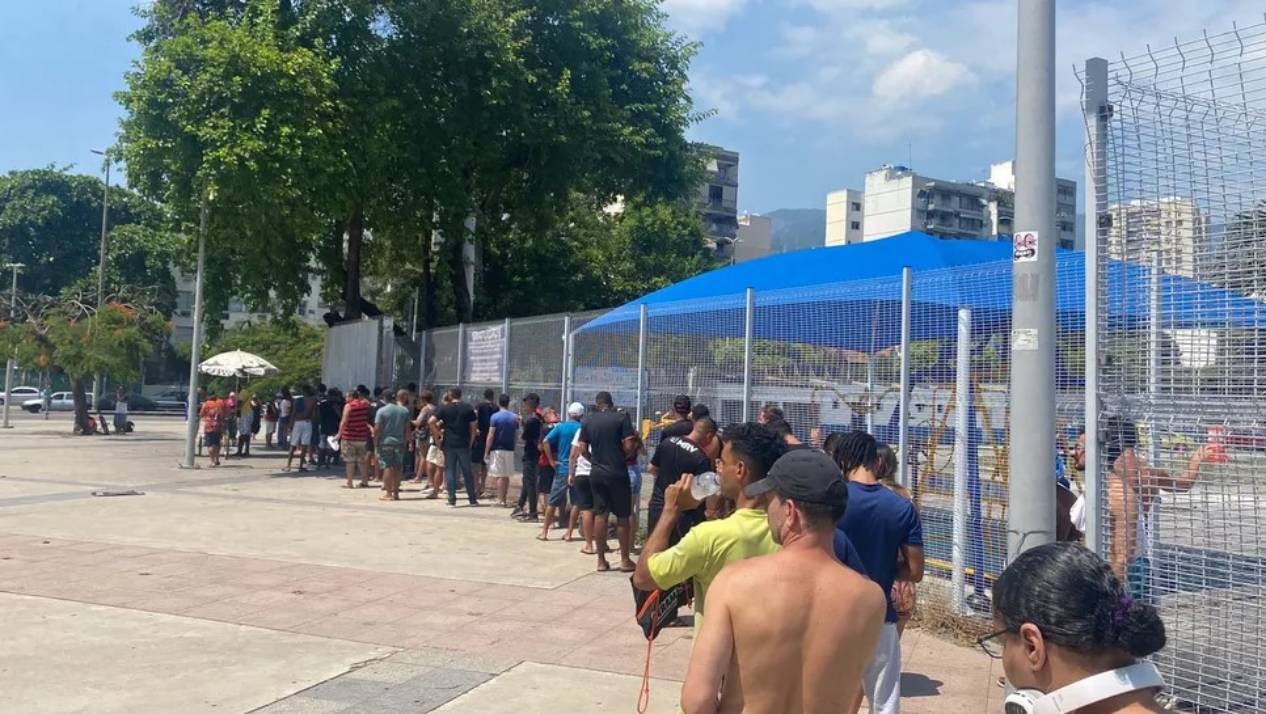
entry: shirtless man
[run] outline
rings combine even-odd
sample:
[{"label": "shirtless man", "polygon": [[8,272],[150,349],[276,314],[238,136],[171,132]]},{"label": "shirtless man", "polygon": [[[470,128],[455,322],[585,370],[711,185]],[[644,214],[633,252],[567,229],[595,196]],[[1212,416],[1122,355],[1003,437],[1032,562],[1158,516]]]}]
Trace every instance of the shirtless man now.
[{"label": "shirtless man", "polygon": [[774,465],[767,477],[744,488],[749,498],[771,493],[767,508],[768,525],[781,552],[729,564],[714,582],[708,594],[708,616],[694,647],[680,702],[685,713],[714,712],[834,714],[848,709],[861,687],[863,672],[875,652],[887,609],[883,592],[875,583],[842,565],[833,554],[834,525],[845,510],[848,490],[834,461],[823,453],[806,449],[789,452]]}]

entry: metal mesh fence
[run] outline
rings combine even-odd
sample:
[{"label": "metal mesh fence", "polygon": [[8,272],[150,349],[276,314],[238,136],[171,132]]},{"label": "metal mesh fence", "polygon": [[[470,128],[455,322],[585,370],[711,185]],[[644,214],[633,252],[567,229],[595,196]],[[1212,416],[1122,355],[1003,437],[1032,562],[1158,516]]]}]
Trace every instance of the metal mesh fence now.
[{"label": "metal mesh fence", "polygon": [[1096,544],[1137,596],[1159,606],[1170,643],[1157,658],[1182,710],[1209,712],[1261,711],[1266,694],[1262,632],[1265,564],[1262,542],[1266,488],[1261,475],[1266,459],[1266,303],[1266,85],[1266,24],[1147,51],[1112,63],[1088,61],[1085,73],[1090,169],[1096,187],[1095,294],[1100,304],[1090,363],[1098,368],[1098,471],[1102,483]]}]

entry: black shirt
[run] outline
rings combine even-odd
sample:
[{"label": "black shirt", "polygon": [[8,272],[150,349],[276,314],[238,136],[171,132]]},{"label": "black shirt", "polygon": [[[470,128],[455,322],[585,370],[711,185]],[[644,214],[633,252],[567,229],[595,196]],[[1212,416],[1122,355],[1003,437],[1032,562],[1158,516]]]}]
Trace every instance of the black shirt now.
[{"label": "black shirt", "polygon": [[542,427],[543,423],[540,417],[535,414],[531,414],[522,421],[522,437],[524,444],[523,458],[526,461],[539,459],[540,453],[539,443],[542,437]]},{"label": "black shirt", "polygon": [[689,436],[693,429],[693,422],[689,419],[682,419],[664,427],[661,431],[661,441],[673,437],[684,437]]},{"label": "black shirt", "polygon": [[469,426],[477,420],[477,414],[471,406],[463,402],[457,402],[444,405],[437,409],[434,416],[443,423],[444,431],[444,448],[467,448],[471,447]]},{"label": "black shirt", "polygon": [[490,422],[492,415],[499,411],[498,407],[489,401],[482,401],[474,409],[477,416],[477,424],[476,443],[482,446],[486,444],[487,439],[490,428]]},{"label": "black shirt", "polygon": [[624,439],[635,434],[628,415],[611,410],[595,412],[584,418],[579,439],[589,445],[593,477],[604,478],[627,477],[626,458],[623,446]]},{"label": "black shirt", "polygon": [[714,464],[701,447],[687,437],[669,437],[658,444],[650,463],[657,468],[655,482],[656,488],[664,488],[676,482],[685,474],[697,475],[714,470]]}]

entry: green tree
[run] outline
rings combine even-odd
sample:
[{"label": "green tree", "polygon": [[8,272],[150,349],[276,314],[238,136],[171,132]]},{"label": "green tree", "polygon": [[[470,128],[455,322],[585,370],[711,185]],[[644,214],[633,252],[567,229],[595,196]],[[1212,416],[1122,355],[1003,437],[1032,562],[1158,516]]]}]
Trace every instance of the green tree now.
[{"label": "green tree", "polygon": [[85,295],[68,292],[59,297],[37,296],[21,298],[12,308],[18,317],[14,322],[0,323],[0,351],[15,355],[21,363],[62,373],[70,379],[75,405],[75,432],[87,435],[89,405],[85,385],[96,373],[121,382],[138,378],[141,359],[150,354],[168,333],[168,324],[161,314],[150,306],[119,301],[110,302],[98,310],[90,306]]},{"label": "green tree", "polygon": [[[47,168],[11,172],[0,177],[0,255],[7,261],[24,263],[23,286],[33,294],[56,295],[78,282],[95,292],[102,211],[103,183],[99,178],[69,173],[66,169]],[[151,304],[166,314],[173,308],[175,291],[171,265],[177,256],[178,242],[164,227],[165,220],[160,208],[124,187],[111,186],[106,283],[107,297],[121,286],[153,290]]]},{"label": "green tree", "polygon": [[[284,386],[316,385],[321,375],[321,360],[324,338],[322,330],[290,316],[261,323],[245,322],[225,330],[210,343],[206,352],[208,356],[231,350],[242,350],[262,357],[278,368],[278,373],[249,380],[249,387],[260,395],[272,394]],[[235,385],[232,379],[213,379],[211,384],[223,391]]]},{"label": "green tree", "polygon": [[163,204],[185,236],[195,236],[200,203],[205,199],[209,209],[206,293],[210,316],[219,313],[234,294],[259,311],[290,312],[309,289],[307,278],[318,236],[325,228],[318,201],[329,189],[329,168],[342,159],[329,137],[339,120],[333,89],[333,64],[318,52],[296,45],[296,34],[284,8],[275,0],[186,3],[172,1],[155,4],[142,13],[151,22],[135,36],[142,44],[142,58],[126,77],[127,89],[116,95],[126,110],[119,142],[130,185],[146,196]]}]

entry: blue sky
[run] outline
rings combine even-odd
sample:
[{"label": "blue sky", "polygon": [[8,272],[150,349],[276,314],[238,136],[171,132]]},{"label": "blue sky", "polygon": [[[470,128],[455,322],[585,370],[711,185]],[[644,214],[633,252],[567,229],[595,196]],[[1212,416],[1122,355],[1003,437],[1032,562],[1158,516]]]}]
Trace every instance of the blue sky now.
[{"label": "blue sky", "polygon": [[[863,173],[884,163],[912,163],[919,171],[945,179],[982,177],[989,163],[1012,158],[1014,141],[1015,0],[664,0],[672,27],[704,44],[692,69],[692,92],[698,107],[715,113],[690,131],[693,138],[741,151],[739,209],[756,213],[781,208],[823,207],[826,192],[841,187],[861,187]],[[99,171],[99,162],[88,151],[112,142],[120,110],[112,98],[138,49],[125,38],[140,24],[130,10],[136,0],[0,0],[0,170],[72,164],[82,171]],[[1058,54],[1059,174],[1081,180],[1082,127],[1073,65],[1093,55],[1111,57],[1143,51],[1146,43],[1161,45],[1197,37],[1204,27],[1216,32],[1263,21],[1261,0],[1060,0]]]}]

